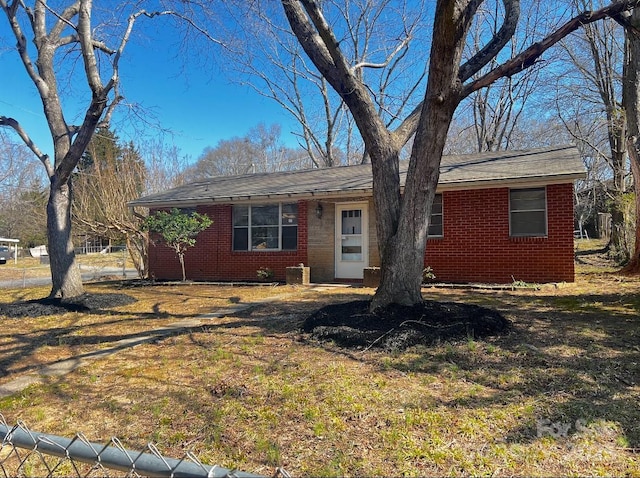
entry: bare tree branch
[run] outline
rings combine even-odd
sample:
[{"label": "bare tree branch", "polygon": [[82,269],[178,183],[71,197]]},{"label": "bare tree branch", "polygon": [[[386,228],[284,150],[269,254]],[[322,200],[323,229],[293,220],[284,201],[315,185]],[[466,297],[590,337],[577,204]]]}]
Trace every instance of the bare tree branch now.
[{"label": "bare tree branch", "polygon": [[492,36],[491,40],[470,59],[460,67],[459,75],[460,81],[465,82],[495,58],[496,56],[512,38],[515,32],[518,23],[520,12],[520,0],[502,0],[505,7],[505,16],[503,24],[499,30]]},{"label": "bare tree branch", "polygon": [[[294,32],[298,38],[302,38],[301,45],[302,47],[322,73],[329,73],[333,68],[337,66],[329,49],[321,35],[312,27],[306,14],[301,5],[301,2],[290,0],[282,2],[286,16],[296,20],[291,24],[296,26]],[[313,4],[308,5],[308,2],[304,4],[306,10],[312,8]]]},{"label": "bare tree branch", "polygon": [[18,121],[13,118],[2,116],[0,116],[0,126],[7,126],[12,128],[19,136],[31,151],[35,154],[45,167],[48,177],[51,178],[54,173],[53,167],[48,156],[42,152],[29,136],[19,123]]},{"label": "bare tree branch", "polygon": [[516,74],[533,65],[546,51],[568,35],[587,24],[617,15],[624,11],[640,6],[640,0],[626,0],[615,2],[608,6],[595,11],[586,11],[573,18],[551,34],[539,42],[535,43],[518,55],[499,66],[480,78],[466,85],[463,89],[462,95],[467,96],[471,93],[492,83],[499,78]]},{"label": "bare tree branch", "polygon": [[[640,5],[640,0],[626,0],[616,2],[599,10],[584,12],[568,21],[560,28],[544,39],[534,44],[516,56],[477,79],[465,85],[461,93],[461,97],[467,97],[472,93],[491,84],[500,78],[512,76],[532,66],[546,51],[575,30],[586,24],[601,20],[606,17],[615,17]],[[397,142],[404,145],[415,132],[423,106],[420,102],[393,132]],[[460,70],[461,74],[459,77],[462,81],[466,81],[468,68],[462,66]],[[491,49],[497,48],[499,41],[490,41]],[[511,10],[511,15],[515,15],[515,10]],[[475,55],[476,61],[481,61]],[[505,23],[502,28],[507,28]]]},{"label": "bare tree branch", "polygon": [[387,67],[400,52],[405,49],[411,40],[411,36],[409,33],[397,46],[393,52],[386,58],[384,62],[380,63],[364,62],[359,63],[351,67],[351,70],[355,72],[356,70],[364,68],[383,68]]}]

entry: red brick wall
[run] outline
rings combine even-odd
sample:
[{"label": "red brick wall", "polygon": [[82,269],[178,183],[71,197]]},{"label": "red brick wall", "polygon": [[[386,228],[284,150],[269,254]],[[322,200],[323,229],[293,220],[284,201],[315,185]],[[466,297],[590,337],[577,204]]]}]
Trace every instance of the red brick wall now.
[{"label": "red brick wall", "polygon": [[[444,238],[428,239],[424,266],[432,266],[437,281],[456,282],[510,283],[514,280],[534,283],[574,281],[573,220],[573,184],[547,186],[548,236],[537,238],[510,238],[509,233],[509,188],[499,188],[443,192],[444,222]],[[275,280],[285,281],[285,268],[308,262],[307,248],[308,240],[307,218],[308,204],[304,201],[298,201],[298,250],[282,252],[233,252],[231,241],[231,205],[201,206],[196,211],[209,215],[214,221],[213,225],[198,236],[196,246],[188,250],[185,260],[188,280],[256,280],[258,267],[269,267],[275,272]],[[182,279],[179,262],[174,252],[159,242],[156,247],[150,247],[150,276],[160,279]]]},{"label": "red brick wall", "polygon": [[444,191],[443,196],[444,218],[444,237],[428,239],[424,265],[432,267],[438,281],[459,282],[509,283],[513,280],[539,283],[565,281],[570,282],[574,280],[573,217],[573,184],[547,185],[548,237],[518,238],[509,236],[509,188],[482,189],[461,191]]},{"label": "red brick wall", "polygon": [[[307,203],[300,201],[298,205],[298,249],[294,251],[266,252],[232,251],[232,205],[224,205],[200,206],[195,210],[199,213],[208,215],[213,221],[213,225],[197,236],[196,245],[188,250],[185,256],[185,267],[187,279],[192,280],[236,281],[257,280],[257,268],[268,267],[274,271],[274,280],[285,281],[286,267],[307,263]],[[160,241],[156,240],[156,245],[149,248],[149,259],[150,277],[165,280],[178,280],[183,278],[178,258],[174,252]]]}]

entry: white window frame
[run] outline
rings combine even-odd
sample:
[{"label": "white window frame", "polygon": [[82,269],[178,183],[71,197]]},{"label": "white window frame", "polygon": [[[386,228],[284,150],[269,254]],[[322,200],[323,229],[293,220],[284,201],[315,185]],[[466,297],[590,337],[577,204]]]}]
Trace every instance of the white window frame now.
[{"label": "white window frame", "polygon": [[[542,186],[543,187],[519,188],[513,188],[509,189],[509,231],[510,237],[548,237],[548,200],[546,187]],[[513,213],[525,213],[527,212],[544,212],[544,231],[532,233],[514,233],[513,228]],[[540,190],[544,192],[544,209],[521,209],[523,210],[512,209],[512,192],[525,191],[528,190]]]},{"label": "white window frame", "polygon": [[[232,235],[231,246],[233,252],[267,252],[290,251],[294,251],[298,250],[299,213],[296,209],[296,225],[291,225],[283,224],[283,205],[295,205],[298,210],[298,203],[278,203],[278,225],[258,225],[254,226],[252,223],[252,208],[256,207],[275,206],[275,204],[236,204],[232,206]],[[278,227],[278,248],[256,248],[252,247],[252,231],[255,226],[255,228],[264,227]],[[283,228],[288,227],[296,227],[296,247],[293,249],[282,249],[283,235]],[[236,229],[244,229],[247,228],[247,249],[235,249],[235,241]],[[246,207],[248,212],[247,225],[236,226],[234,223],[235,215],[235,207]]]}]

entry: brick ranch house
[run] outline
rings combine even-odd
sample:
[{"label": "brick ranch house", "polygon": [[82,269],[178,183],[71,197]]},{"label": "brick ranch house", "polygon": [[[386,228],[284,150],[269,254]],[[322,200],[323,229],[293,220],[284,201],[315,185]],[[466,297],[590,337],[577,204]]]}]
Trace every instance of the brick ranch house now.
[{"label": "brick ranch house", "polygon": [[[214,224],[198,236],[196,246],[188,250],[185,257],[187,277],[192,280],[235,281],[256,280],[259,267],[272,269],[275,280],[284,280],[287,267],[303,264],[310,267],[311,282],[362,280],[364,267],[380,266],[372,194],[372,178],[370,164],[341,167],[219,177],[189,184],[132,201],[129,206],[150,208],[150,212],[177,207],[209,215]],[[574,281],[573,206],[574,180],[586,177],[584,166],[575,146],[562,146],[524,151],[497,152],[443,157],[439,184],[433,208],[424,265],[431,267],[438,281],[455,282],[510,283],[516,280],[536,283]],[[181,279],[181,269],[175,253],[158,240],[149,247],[149,276],[163,280]],[[401,181],[405,178],[407,165],[401,162]]]}]

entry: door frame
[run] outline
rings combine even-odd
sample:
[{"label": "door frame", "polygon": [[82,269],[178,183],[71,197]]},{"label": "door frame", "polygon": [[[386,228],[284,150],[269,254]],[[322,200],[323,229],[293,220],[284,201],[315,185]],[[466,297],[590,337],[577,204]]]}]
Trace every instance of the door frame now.
[{"label": "door frame", "polygon": [[[334,241],[334,277],[337,279],[362,279],[364,274],[364,268],[369,267],[369,202],[344,202],[342,203],[335,203],[335,218]],[[360,209],[362,222],[361,224],[362,250],[362,261],[357,261],[353,263],[354,267],[360,269],[355,273],[342,273],[339,276],[339,262],[341,262],[342,224],[342,211],[352,209]],[[356,264],[363,264],[361,269]]]}]

